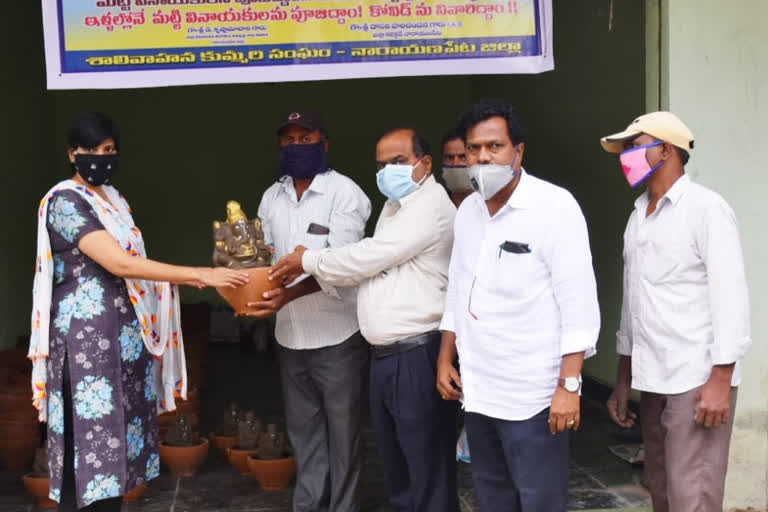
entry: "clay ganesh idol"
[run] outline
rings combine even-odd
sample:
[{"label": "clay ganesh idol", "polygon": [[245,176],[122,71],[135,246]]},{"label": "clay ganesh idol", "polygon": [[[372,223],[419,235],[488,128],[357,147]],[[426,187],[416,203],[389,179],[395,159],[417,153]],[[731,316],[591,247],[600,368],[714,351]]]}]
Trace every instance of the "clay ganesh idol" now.
[{"label": "clay ganesh idol", "polygon": [[236,288],[216,288],[219,292],[235,310],[238,315],[247,313],[247,303],[261,300],[265,291],[275,288],[277,284],[269,281],[268,276],[272,258],[272,250],[265,242],[260,219],[248,219],[239,202],[230,200],[226,206],[227,216],[226,221],[213,221],[213,234],[214,242],[213,265],[246,270],[249,274],[249,284]]}]

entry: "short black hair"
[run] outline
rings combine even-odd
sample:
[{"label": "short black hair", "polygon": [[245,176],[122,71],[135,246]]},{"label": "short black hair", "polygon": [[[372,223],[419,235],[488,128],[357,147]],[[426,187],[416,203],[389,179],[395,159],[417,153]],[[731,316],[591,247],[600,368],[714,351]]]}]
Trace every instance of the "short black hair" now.
[{"label": "short black hair", "polygon": [[679,155],[682,162],[683,167],[684,166],[688,163],[690,156],[689,152],[679,147],[675,146],[673,146],[677,151]]},{"label": "short black hair", "polygon": [[110,117],[100,112],[81,112],[74,117],[70,125],[67,138],[68,148],[73,149],[80,147],[87,149],[92,149],[97,147],[107,139],[112,138],[115,142],[115,147],[119,149],[119,133],[116,125]]},{"label": "short black hair", "polygon": [[432,156],[430,144],[418,131],[412,128],[404,126],[400,126],[395,128],[388,130],[379,137],[379,141],[388,136],[399,131],[410,131],[412,134],[412,147],[415,157],[422,158],[425,156]]},{"label": "short black hair", "polygon": [[459,139],[463,141],[465,138],[462,131],[459,126],[449,131],[444,134],[441,140],[441,151],[443,147],[444,149],[445,144],[453,140]]},{"label": "short black hair", "polygon": [[496,117],[501,117],[506,121],[509,137],[515,145],[526,141],[527,131],[523,125],[516,108],[499,99],[485,99],[474,104],[465,112],[460,121],[460,131],[462,139],[466,142],[468,131],[481,122]]}]

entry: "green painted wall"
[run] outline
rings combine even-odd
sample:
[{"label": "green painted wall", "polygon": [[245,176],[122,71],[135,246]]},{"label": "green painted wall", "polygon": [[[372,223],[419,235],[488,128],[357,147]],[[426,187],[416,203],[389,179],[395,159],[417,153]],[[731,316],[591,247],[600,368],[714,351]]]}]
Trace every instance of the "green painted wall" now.
[{"label": "green painted wall", "polygon": [[[277,157],[274,127],[284,113],[306,105],[325,114],[331,137],[331,159],[335,167],[356,179],[373,200],[376,214],[382,202],[374,183],[373,148],[379,132],[394,125],[414,124],[436,143],[470,101],[484,96],[504,97],[518,106],[531,132],[525,166],[532,172],[568,187],[582,204],[590,226],[604,319],[601,355],[589,362],[588,370],[600,379],[611,381],[615,362],[613,342],[620,296],[620,238],[632,200],[614,158],[601,152],[598,136],[620,129],[644,109],[645,91],[643,3],[625,2],[615,4],[613,29],[609,32],[607,2],[596,0],[554,0],[556,71],[539,75],[376,79],[299,83],[186,87],[134,90],[44,92],[41,31],[29,29],[40,25],[38,1],[12,4],[25,21],[6,28],[17,42],[12,47],[26,46],[31,51],[7,57],[19,60],[12,85],[2,85],[11,123],[26,126],[3,137],[15,147],[3,177],[13,184],[4,188],[4,201],[11,210],[11,236],[2,243],[5,285],[0,304],[0,346],[27,330],[36,202],[52,183],[68,174],[63,154],[64,135],[69,118],[80,109],[97,109],[112,113],[122,130],[122,170],[115,182],[132,204],[138,224],[142,227],[151,257],[170,263],[208,265],[211,250],[210,220],[223,217],[225,200],[239,199],[248,213],[254,216],[262,191],[274,180]],[[215,300],[215,294],[185,289],[184,300]]]}]

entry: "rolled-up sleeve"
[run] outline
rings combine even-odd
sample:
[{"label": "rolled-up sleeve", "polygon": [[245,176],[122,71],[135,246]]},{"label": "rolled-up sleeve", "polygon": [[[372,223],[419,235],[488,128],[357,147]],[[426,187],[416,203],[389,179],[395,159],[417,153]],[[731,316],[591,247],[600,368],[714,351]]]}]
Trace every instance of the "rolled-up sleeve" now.
[{"label": "rolled-up sleeve", "polygon": [[457,274],[458,259],[457,254],[460,249],[461,243],[461,237],[456,236],[455,226],[454,228],[454,242],[451,254],[451,262],[449,266],[449,280],[446,295],[444,311],[439,328],[439,330],[444,331],[455,332],[455,305],[457,301],[457,292],[459,277]]},{"label": "rolled-up sleeve", "polygon": [[706,265],[709,289],[710,306],[714,336],[714,341],[710,347],[713,365],[731,364],[743,359],[751,345],[749,296],[741,245],[735,213],[722,198],[715,205],[708,209],[703,225],[699,232],[699,248]]},{"label": "rolled-up sleeve", "polygon": [[555,298],[560,309],[561,323],[561,355],[584,352],[586,357],[590,357],[596,353],[596,345],[600,328],[600,314],[587,226],[582,212],[578,204],[569,194],[563,210],[557,217],[558,224],[555,228],[553,242],[549,252],[549,263]]},{"label": "rolled-up sleeve", "polygon": [[623,285],[620,324],[619,329],[616,335],[616,347],[618,355],[627,356],[632,356],[632,350],[631,322],[629,308],[629,286],[627,260],[625,255],[623,275]]}]

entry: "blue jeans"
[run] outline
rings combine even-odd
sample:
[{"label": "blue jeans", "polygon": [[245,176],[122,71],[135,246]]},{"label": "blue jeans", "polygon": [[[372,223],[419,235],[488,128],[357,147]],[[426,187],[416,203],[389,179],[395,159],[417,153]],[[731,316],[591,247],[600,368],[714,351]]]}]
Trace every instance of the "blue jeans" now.
[{"label": "blue jeans", "polygon": [[548,427],[549,408],[529,419],[521,421],[510,421],[493,418],[476,413],[466,413],[465,424],[470,449],[473,479],[479,505],[482,512],[566,512],[568,496],[568,477],[569,437],[568,432],[552,435]]}]

